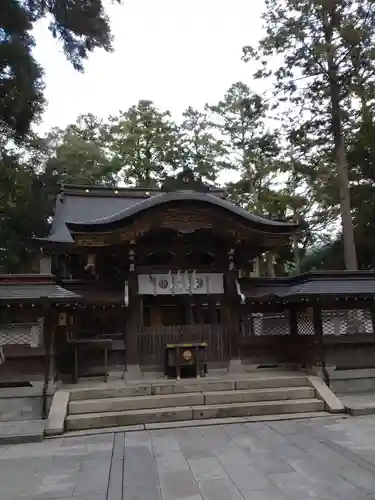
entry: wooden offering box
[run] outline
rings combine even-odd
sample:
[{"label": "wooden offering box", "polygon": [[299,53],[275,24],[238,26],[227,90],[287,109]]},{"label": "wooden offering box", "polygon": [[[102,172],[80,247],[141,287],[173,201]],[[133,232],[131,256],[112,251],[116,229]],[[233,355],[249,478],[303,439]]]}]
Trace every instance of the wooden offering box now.
[{"label": "wooden offering box", "polygon": [[200,342],[198,343],[181,343],[167,344],[165,347],[165,374],[168,376],[175,376],[179,381],[181,377],[181,370],[184,376],[194,376],[199,379],[202,374],[204,376],[207,372],[206,355],[207,347],[207,343]]}]

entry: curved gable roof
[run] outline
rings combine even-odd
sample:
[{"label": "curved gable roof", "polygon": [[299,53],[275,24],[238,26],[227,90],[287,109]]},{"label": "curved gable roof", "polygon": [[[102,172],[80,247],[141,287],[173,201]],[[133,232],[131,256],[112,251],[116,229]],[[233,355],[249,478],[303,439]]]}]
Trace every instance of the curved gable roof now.
[{"label": "curved gable roof", "polygon": [[40,242],[61,243],[69,244],[74,242],[71,231],[105,230],[104,227],[136,215],[154,207],[161,206],[170,202],[189,201],[204,203],[221,208],[266,231],[288,235],[299,229],[297,224],[275,221],[251,213],[227,201],[221,197],[215,191],[209,193],[190,190],[163,192],[155,189],[145,190],[138,188],[112,188],[81,186],[70,186],[57,196],[54,216],[50,233],[46,238],[34,238]]},{"label": "curved gable roof", "polygon": [[212,194],[193,191],[176,191],[174,192],[163,193],[140,201],[116,213],[106,217],[88,220],[84,222],[71,222],[67,221],[67,225],[72,229],[85,226],[85,228],[94,227],[102,227],[123,220],[147,210],[165,204],[172,202],[185,201],[194,201],[206,203],[221,208],[257,225],[263,226],[264,228],[268,227],[273,230],[289,233],[295,232],[298,228],[298,224],[282,222],[267,219],[248,212],[242,208],[231,203]]}]

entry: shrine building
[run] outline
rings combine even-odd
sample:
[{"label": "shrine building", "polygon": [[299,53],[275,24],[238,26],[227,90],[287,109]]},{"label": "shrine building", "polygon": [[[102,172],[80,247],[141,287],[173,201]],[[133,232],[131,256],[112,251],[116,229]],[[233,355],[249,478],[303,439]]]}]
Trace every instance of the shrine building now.
[{"label": "shrine building", "polygon": [[265,367],[291,366],[306,370],[314,369],[375,367],[375,271],[313,272],[292,277],[278,277],[276,269],[277,257],[299,230],[298,224],[267,219],[249,212],[228,201],[224,190],[205,186],[187,177],[182,184],[168,183],[161,189],[121,188],[66,185],[58,195],[50,234],[35,239],[35,244],[41,248],[40,275],[0,275],[0,377],[2,381],[28,382],[38,380],[63,382],[86,376],[123,376],[128,380],[139,379],[150,373],[162,373],[165,368],[165,350],[167,345],[204,345],[206,372],[220,369],[237,372]]}]

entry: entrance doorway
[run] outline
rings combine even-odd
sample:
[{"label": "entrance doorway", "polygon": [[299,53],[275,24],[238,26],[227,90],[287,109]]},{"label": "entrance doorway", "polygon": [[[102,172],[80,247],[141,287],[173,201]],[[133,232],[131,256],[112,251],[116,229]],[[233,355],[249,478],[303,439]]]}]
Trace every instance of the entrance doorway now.
[{"label": "entrance doorway", "polygon": [[206,297],[193,298],[189,297],[187,301],[185,297],[178,296],[170,297],[160,297],[148,296],[143,298],[143,326],[148,327],[168,326],[179,325],[200,325],[221,324],[220,302]]}]

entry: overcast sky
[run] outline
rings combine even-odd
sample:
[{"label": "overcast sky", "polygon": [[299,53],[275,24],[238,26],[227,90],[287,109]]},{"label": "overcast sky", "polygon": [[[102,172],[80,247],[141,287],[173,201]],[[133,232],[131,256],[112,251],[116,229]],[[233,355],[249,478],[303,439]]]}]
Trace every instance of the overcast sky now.
[{"label": "overcast sky", "polygon": [[252,81],[253,65],[241,62],[242,46],[257,43],[262,34],[260,17],[264,0],[123,0],[123,6],[109,6],[107,11],[111,19],[111,27],[115,38],[113,54],[98,50],[86,61],[84,74],[77,73],[66,60],[58,43],[51,38],[47,23],[40,23],[35,30],[37,45],[34,54],[45,70],[46,96],[48,103],[41,128],[45,131],[52,126],[64,126],[74,121],[79,114],[89,112],[104,117],[135,104],[141,99],[153,100],[160,108],[170,110],[176,118],[189,105],[200,109],[207,102],[214,103],[221,98],[232,83],[241,80],[248,84],[255,90],[260,90],[260,83]]}]

